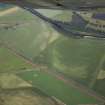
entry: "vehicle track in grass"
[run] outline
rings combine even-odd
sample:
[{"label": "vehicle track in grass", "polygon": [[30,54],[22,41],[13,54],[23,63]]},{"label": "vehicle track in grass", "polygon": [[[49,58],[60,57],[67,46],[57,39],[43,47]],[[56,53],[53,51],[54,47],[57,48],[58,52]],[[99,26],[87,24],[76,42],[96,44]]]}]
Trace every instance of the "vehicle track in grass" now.
[{"label": "vehicle track in grass", "polygon": [[83,93],[87,94],[88,95],[97,99],[98,100],[103,102],[104,104],[105,102],[105,97],[98,94],[94,91],[90,89],[79,83],[78,83],[72,79],[69,78],[69,79],[65,77],[66,76],[61,73],[57,72],[54,70],[48,70],[50,69],[46,66],[35,64],[34,64],[32,60],[29,59],[23,55],[16,51],[16,49],[8,45],[10,44],[6,43],[2,43],[1,41],[1,45],[9,50],[18,57],[22,58],[25,62],[33,66],[34,67],[38,67],[42,70],[43,68],[43,71],[51,75],[52,75],[57,78],[57,79],[62,81],[66,84],[73,87],[74,88],[82,92]]}]

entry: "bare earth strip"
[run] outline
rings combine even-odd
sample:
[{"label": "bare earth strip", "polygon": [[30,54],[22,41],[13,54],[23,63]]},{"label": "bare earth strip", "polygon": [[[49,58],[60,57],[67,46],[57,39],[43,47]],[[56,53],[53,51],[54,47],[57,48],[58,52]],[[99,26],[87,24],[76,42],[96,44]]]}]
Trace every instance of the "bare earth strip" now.
[{"label": "bare earth strip", "polygon": [[20,7],[14,7],[9,9],[8,9],[0,12],[0,17],[2,17],[2,16],[10,14],[15,12],[20,9],[18,8]]},{"label": "bare earth strip", "polygon": [[58,79],[63,81],[65,83],[71,86],[76,89],[77,89],[82,92],[92,97],[96,98],[96,99],[101,101],[105,103],[105,97],[99,95],[95,92],[89,89],[83,85],[79,83],[78,83],[75,81],[71,79],[67,79],[63,74],[56,72],[52,70],[48,70],[48,68],[41,65],[37,65],[32,62],[32,61],[25,57],[23,56],[25,55],[23,55],[18,52],[13,48],[7,45],[9,44],[6,43],[2,43],[2,47],[3,46],[8,49],[12,52],[17,56],[21,58],[27,63],[33,66],[34,67],[46,68],[44,70],[45,72],[50,74],[54,76]]}]

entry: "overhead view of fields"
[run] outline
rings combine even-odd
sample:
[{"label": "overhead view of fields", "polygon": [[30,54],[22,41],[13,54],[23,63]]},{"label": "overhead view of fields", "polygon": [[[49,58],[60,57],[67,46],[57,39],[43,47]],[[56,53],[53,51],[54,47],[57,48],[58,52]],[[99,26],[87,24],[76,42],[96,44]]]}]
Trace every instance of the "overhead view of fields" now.
[{"label": "overhead view of fields", "polygon": [[[0,17],[0,24],[4,24],[0,26],[0,105],[103,105],[105,102],[105,82],[104,84],[105,76],[105,40],[99,40],[94,38],[78,39],[69,38],[61,35],[57,32],[48,24],[37,17],[32,15],[28,12],[17,7],[13,7],[12,9],[2,10],[1,8]],[[72,14],[64,11],[54,12],[55,15],[51,15],[49,10],[49,17],[60,20],[66,21]],[[42,9],[41,12],[46,13],[42,11]]]},{"label": "overhead view of fields", "polygon": [[[81,91],[81,89],[76,89],[76,87],[71,85],[69,85],[64,81],[57,76],[53,75],[55,74],[52,75],[46,71],[46,68],[42,66],[36,67],[36,69],[31,67],[30,65],[27,65],[27,63],[22,62],[20,58],[18,57],[16,57],[10,52],[4,48],[5,49],[1,48],[0,47],[1,51],[0,53],[1,57],[0,58],[4,58],[6,57],[2,55],[5,54],[1,52],[3,52],[7,53],[6,56],[8,59],[8,61],[6,61],[6,64],[10,64],[6,67],[7,66],[2,65],[1,68],[2,66],[1,70],[3,70],[0,75],[0,87],[4,89],[8,88],[12,90],[12,89],[24,87],[35,87],[41,90],[48,95],[52,97],[55,97],[68,105],[71,104],[76,105],[74,104],[85,103],[100,103],[102,100],[102,102],[105,101],[98,96],[99,95],[95,96],[94,94],[92,95],[91,93],[87,94],[87,93]],[[7,68],[8,68],[9,69],[7,71],[3,71]],[[3,89],[1,92],[5,92]],[[13,63],[8,63],[11,61]],[[20,67],[18,70],[17,67]],[[55,86],[52,85],[55,84]],[[8,67],[12,67],[10,68],[7,67]],[[13,67],[15,66],[16,68]],[[23,67],[25,68],[20,68]],[[71,101],[70,99],[71,97]],[[8,58],[9,57],[11,58]]]}]

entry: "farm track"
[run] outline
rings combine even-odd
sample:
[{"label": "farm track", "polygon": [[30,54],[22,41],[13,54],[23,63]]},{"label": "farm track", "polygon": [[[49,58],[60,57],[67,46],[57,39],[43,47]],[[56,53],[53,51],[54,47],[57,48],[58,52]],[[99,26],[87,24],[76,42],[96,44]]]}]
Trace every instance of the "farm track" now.
[{"label": "farm track", "polygon": [[[23,55],[18,52],[12,47],[8,46],[10,45],[6,43],[1,43],[1,45],[9,50],[13,53],[18,57],[22,58],[25,62],[33,66],[34,67],[38,67],[43,69],[43,71],[51,75],[52,75],[58,79],[62,81],[66,84],[73,87],[74,88],[82,92],[83,93],[87,94],[88,95],[97,99],[98,100],[103,102],[104,104],[105,102],[105,97],[102,96],[97,94],[97,93],[90,89],[79,83],[78,83],[75,81],[69,78],[69,79],[65,77],[62,73],[59,73],[54,70],[48,70],[48,67],[41,65],[34,64],[33,61],[30,60]],[[27,70],[28,71],[33,71],[31,70]],[[23,71],[24,73],[25,71],[25,70]]]}]

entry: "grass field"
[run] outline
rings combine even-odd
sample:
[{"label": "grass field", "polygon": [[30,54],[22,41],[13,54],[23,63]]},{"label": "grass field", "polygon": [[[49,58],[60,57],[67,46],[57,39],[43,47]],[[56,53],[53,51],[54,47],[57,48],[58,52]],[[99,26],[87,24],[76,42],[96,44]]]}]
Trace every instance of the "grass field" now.
[{"label": "grass field", "polygon": [[20,70],[24,69],[23,70],[28,68],[32,68],[32,66],[24,62],[25,61],[17,57],[7,49],[1,46],[0,47],[0,71],[1,73],[4,72],[16,71]]},{"label": "grass field", "polygon": [[[37,71],[33,69],[33,71],[25,72],[23,72],[17,73],[17,75],[27,82],[31,84],[33,86],[38,88],[50,96],[53,96],[59,99],[63,102],[67,104],[67,105],[71,104],[73,105],[83,103],[96,103],[101,102],[96,99],[89,96],[81,92],[76,89],[73,88],[73,87],[66,84],[60,80],[57,79],[50,74],[48,74],[42,71]],[[7,74],[8,73],[14,70],[18,70],[22,68],[26,68],[32,70],[31,66],[26,64],[25,62],[24,64],[24,61],[14,55],[9,51],[5,48],[1,47],[3,48],[0,48],[0,53],[1,57],[0,58],[4,60],[4,65],[3,62],[0,63],[3,65],[0,65],[0,72],[4,72],[4,70]],[[7,66],[5,66],[6,63]]]},{"label": "grass field", "polygon": [[99,101],[94,98],[83,93],[76,89],[75,89],[71,86],[66,84],[60,80],[57,79],[53,76],[44,72],[42,69],[42,71],[32,70],[34,71],[24,72],[20,74],[17,75],[19,76],[30,83],[34,86],[40,89],[47,94],[51,96],[54,96],[59,99],[67,105],[71,105],[86,104],[97,104],[98,102]]},{"label": "grass field", "polygon": [[[49,29],[48,27],[49,25],[45,23],[36,17],[33,16],[22,10],[19,10],[11,15],[9,14],[4,17],[0,17],[0,22],[14,22],[16,21],[22,23],[21,25],[14,27],[7,29],[9,30],[4,29],[6,28],[0,27],[0,41],[5,43],[7,44],[26,57],[32,60],[34,62],[32,63],[46,64],[46,66],[58,71],[58,72],[62,72],[65,76],[70,77],[79,81],[81,81],[85,84],[89,84],[92,79],[97,80],[97,75],[96,71],[98,71],[97,68],[99,65],[100,61],[103,56],[105,52],[104,48],[105,45],[104,40],[99,40],[93,39],[95,40],[89,39],[75,39],[63,37],[62,35],[60,36],[50,27]],[[72,85],[65,84],[63,81],[56,78],[52,75],[39,70],[40,68],[39,66],[38,70],[40,71],[36,71],[36,68],[33,69],[33,67],[26,63],[21,59],[17,57],[7,49],[1,46],[0,47],[0,72],[7,72],[25,69],[33,70],[34,71],[29,71],[18,73],[17,74],[19,77],[33,85],[33,86],[38,88],[48,95],[53,96],[57,98],[63,102],[68,105],[87,104],[96,104],[101,102],[98,100],[84,93],[83,93],[79,90],[72,87]],[[96,78],[92,78],[93,76],[96,77]],[[52,36],[49,35],[54,35]]]},{"label": "grass field", "polygon": [[[40,54],[41,55],[36,57],[38,58],[34,58],[34,61],[35,63],[44,64],[56,71],[64,74],[65,76],[66,77],[71,78],[77,81],[78,82],[83,84],[94,90],[98,93],[104,96],[105,96],[105,91],[103,87],[105,87],[104,81],[105,77],[105,75],[99,75],[101,71],[101,70],[105,68],[105,67],[103,68],[103,65],[105,65],[105,42],[104,40],[90,39],[73,39],[62,38],[58,39],[48,47],[45,51]],[[100,78],[104,78],[102,79],[98,79],[98,77]]]},{"label": "grass field", "polygon": [[[46,61],[46,65],[47,65],[51,68],[53,68],[60,72],[65,74],[65,75],[74,79],[82,82],[87,85],[92,81],[94,75],[97,79],[96,72],[98,71],[99,73],[102,67],[99,68],[99,66],[102,58],[103,60],[104,58],[105,51],[104,48],[105,42],[100,40],[84,39],[82,39],[60,38],[50,45],[48,47],[45,51],[40,54],[39,58],[38,57],[33,60],[37,63],[37,60],[35,59],[39,59],[39,64],[40,63],[44,64]],[[104,62],[102,61],[103,64],[100,66],[103,66]],[[43,60],[46,59],[45,61]]]},{"label": "grass field", "polygon": [[51,38],[49,29],[45,23],[41,20],[35,16],[30,15],[29,13],[24,11],[24,10],[19,9],[19,10],[11,15],[9,14],[3,17],[0,17],[0,22],[4,22],[5,24],[5,22],[9,24],[10,23],[20,23],[20,25],[15,27],[15,26],[12,27],[7,30],[5,28],[1,27],[0,28],[0,40],[7,43],[11,46],[17,48],[15,49],[22,53],[29,58],[32,59],[39,54],[42,50],[46,48],[47,45],[49,40],[47,39]]}]

